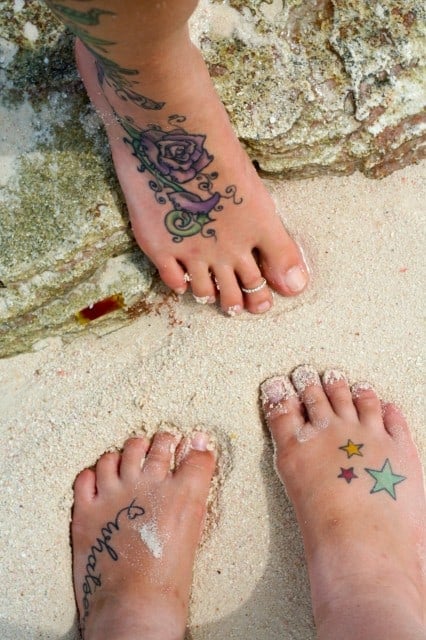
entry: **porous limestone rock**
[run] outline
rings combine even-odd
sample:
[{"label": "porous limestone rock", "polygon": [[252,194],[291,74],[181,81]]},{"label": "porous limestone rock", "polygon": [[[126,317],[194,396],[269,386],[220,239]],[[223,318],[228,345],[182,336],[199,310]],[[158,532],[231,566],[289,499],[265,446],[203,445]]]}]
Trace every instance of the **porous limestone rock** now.
[{"label": "porous limestone rock", "polygon": [[[73,62],[72,39],[43,3],[23,0],[0,0],[0,357],[22,351],[48,335],[71,336],[87,328],[101,333],[128,321],[151,287],[153,270],[130,236],[125,208],[112,168],[104,132],[86,99]],[[216,86],[242,142],[262,170],[286,177],[308,177],[325,173],[346,174],[358,169],[372,177],[380,177],[422,157],[425,127],[424,42],[426,9],[419,0],[201,0],[192,24],[193,37],[201,47]],[[105,299],[120,301],[119,308],[83,325],[79,312]]]},{"label": "porous limestone rock", "polygon": [[426,4],[420,0],[211,0],[205,6],[202,26],[197,33],[204,55],[209,64],[218,91],[230,114],[238,135],[262,170],[288,177],[309,177],[326,173],[348,174],[358,169],[370,177],[380,178],[425,156],[426,102],[425,65]]},{"label": "porous limestone rock", "polygon": [[[128,220],[111,164],[106,138],[99,121],[88,103],[73,62],[72,40],[42,3],[0,2],[0,358],[24,350],[47,336],[71,336],[88,329],[101,334],[131,320],[132,312],[151,287],[154,270],[136,246],[129,230]],[[88,307],[94,309],[104,300],[103,310],[108,311],[90,322],[80,312]]]}]

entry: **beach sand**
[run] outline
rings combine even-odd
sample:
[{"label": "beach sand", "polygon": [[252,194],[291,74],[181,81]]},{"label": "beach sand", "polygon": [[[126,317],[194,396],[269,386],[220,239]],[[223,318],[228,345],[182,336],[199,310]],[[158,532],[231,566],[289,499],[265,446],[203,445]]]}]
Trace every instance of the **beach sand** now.
[{"label": "beach sand", "polygon": [[424,306],[422,213],[426,199],[424,165],[402,170],[379,182],[358,175],[291,182],[267,181],[286,225],[302,244],[312,269],[312,284],[303,297],[292,299],[275,298],[274,310],[263,316],[224,317],[214,308],[197,305],[189,294],[137,319],[132,325],[98,339],[89,334],[66,344],[55,337],[37,345],[38,350],[0,361],[1,469],[0,540],[2,561],[0,637],[4,640],[65,640],[78,638],[72,584],[69,527],[73,479],[82,468],[93,463],[105,449],[118,447],[134,432],[151,434],[159,428],[172,426],[184,434],[201,427],[214,432],[223,453],[210,510],[209,527],[196,564],[189,639],[202,640],[222,638],[240,640],[312,640],[314,636],[308,585],[301,542],[294,515],[273,469],[272,447],[259,411],[259,384],[269,376],[289,372],[299,363],[311,363],[321,369],[332,367],[344,369],[351,381],[370,380],[384,399],[396,401],[405,411],[425,461],[426,437],[423,428],[423,384],[421,319]]}]

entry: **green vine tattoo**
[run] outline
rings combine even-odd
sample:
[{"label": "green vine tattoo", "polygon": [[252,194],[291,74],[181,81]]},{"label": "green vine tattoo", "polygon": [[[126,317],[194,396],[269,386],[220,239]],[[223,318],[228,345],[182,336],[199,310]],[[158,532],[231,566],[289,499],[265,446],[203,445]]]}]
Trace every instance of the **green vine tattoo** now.
[{"label": "green vine tattoo", "polygon": [[[238,206],[243,200],[236,197],[236,185],[228,185],[222,194],[214,189],[214,182],[218,177],[218,173],[204,171],[215,158],[205,149],[206,135],[188,133],[181,125],[187,120],[184,116],[172,115],[166,120],[172,129],[164,130],[160,125],[151,124],[144,128],[137,127],[131,118],[119,116],[109,103],[117,119],[127,134],[123,141],[131,146],[133,155],[139,160],[138,171],[150,175],[148,184],[158,204],[171,206],[165,215],[164,223],[174,242],[182,242],[184,238],[199,235],[206,238],[216,238],[216,231],[208,225],[215,221],[211,213],[223,210],[222,200],[229,199]],[[137,70],[123,68],[108,56],[108,48],[116,43],[95,37],[87,28],[99,25],[101,18],[106,15],[117,15],[113,12],[94,8],[84,11],[78,10],[56,2],[49,2],[51,8],[72,30],[84,43],[89,52],[94,56],[99,84],[103,88],[105,84],[111,87],[119,98],[148,110],[161,110],[166,104],[139,94],[134,89],[135,82],[129,78],[139,74]],[[79,0],[84,3],[92,0]],[[201,197],[201,192],[208,197]]]},{"label": "green vine tattoo", "polygon": [[[100,22],[100,18],[105,15],[116,15],[115,12],[93,8],[86,11],[82,11],[54,2],[47,2],[52,11],[59,17],[84,44],[96,60],[97,64],[99,82],[102,86],[104,82],[110,86],[121,99],[130,101],[146,110],[161,110],[166,103],[153,100],[136,92],[134,88],[135,82],[128,77],[138,75],[139,71],[122,67],[108,57],[109,47],[118,43],[99,38],[87,31],[86,27],[96,27]],[[83,2],[91,2],[91,0],[79,0]]]},{"label": "green vine tattoo", "polygon": [[[154,192],[156,200],[160,205],[171,204],[171,210],[166,214],[164,222],[167,229],[172,236],[174,242],[181,242],[184,238],[199,234],[207,238],[216,238],[215,230],[206,226],[215,221],[211,216],[212,211],[223,211],[222,199],[231,199],[234,204],[239,204],[244,200],[236,197],[236,187],[233,185],[227,186],[224,195],[213,189],[213,183],[219,177],[217,172],[208,173],[203,170],[215,159],[204,147],[206,136],[199,134],[190,134],[181,127],[166,131],[158,125],[150,125],[145,129],[137,128],[131,119],[117,118],[129,136],[123,140],[132,146],[133,155],[141,162],[137,170],[150,174],[149,187]],[[183,186],[195,182],[199,191],[207,193],[209,197],[205,198]],[[171,115],[168,120],[171,126],[185,122],[184,116]]]}]

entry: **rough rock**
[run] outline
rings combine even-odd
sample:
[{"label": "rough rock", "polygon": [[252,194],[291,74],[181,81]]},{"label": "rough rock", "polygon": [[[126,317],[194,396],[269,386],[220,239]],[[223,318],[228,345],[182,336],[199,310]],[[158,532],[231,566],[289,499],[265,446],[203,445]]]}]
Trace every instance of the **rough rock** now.
[{"label": "rough rock", "polygon": [[226,105],[239,136],[261,169],[288,177],[308,177],[325,173],[346,174],[359,170],[372,178],[380,178],[425,156],[426,104],[425,65],[426,8],[423,2],[416,0],[280,0],[211,0],[209,20],[205,19],[198,36],[219,93]]},{"label": "rough rock", "polygon": [[[151,288],[153,270],[130,237],[125,208],[115,179],[104,134],[98,120],[88,104],[73,64],[72,39],[42,3],[7,0],[0,3],[0,357],[23,350],[49,335],[71,336],[83,330],[102,332],[129,321],[130,313]],[[198,42],[209,65],[214,82],[242,142],[262,170],[286,177],[308,177],[328,173],[345,175],[358,169],[371,177],[381,177],[424,156],[425,127],[424,40],[426,26],[424,2],[416,0],[202,0],[191,26],[194,39]],[[108,312],[84,324],[81,311],[104,300]]]},{"label": "rough rock", "polygon": [[134,310],[150,290],[154,271],[135,244],[129,230],[127,215],[112,168],[106,139],[99,121],[88,104],[74,66],[71,40],[43,4],[35,3],[1,2],[0,26],[0,357],[27,349],[47,336],[61,335],[70,337],[88,329],[101,334],[130,321]]}]

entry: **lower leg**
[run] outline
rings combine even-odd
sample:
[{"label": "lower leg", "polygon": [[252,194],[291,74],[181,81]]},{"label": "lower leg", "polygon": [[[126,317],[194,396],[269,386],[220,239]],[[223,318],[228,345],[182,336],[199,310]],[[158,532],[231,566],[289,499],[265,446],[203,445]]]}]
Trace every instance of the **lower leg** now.
[{"label": "lower leg", "polygon": [[323,382],[311,367],[301,367],[293,373],[292,382],[284,376],[266,381],[262,388],[264,412],[276,447],[276,467],[294,506],[303,537],[310,580],[314,614],[319,640],[401,640],[420,640],[425,637],[425,595],[424,566],[426,510],[421,464],[404,418],[394,405],[383,405],[369,385],[357,385],[351,392],[344,376],[337,371],[324,374]]},{"label": "lower leg", "polygon": [[272,304],[271,292],[265,281],[283,295],[294,295],[303,290],[307,282],[307,272],[297,247],[287,234],[275,212],[274,204],[234,134],[225,111],[216,94],[200,52],[190,42],[187,21],[196,5],[194,0],[151,2],[118,2],[99,0],[96,9],[82,11],[80,2],[65,2],[55,6],[61,18],[68,22],[80,39],[77,48],[78,65],[90,98],[101,114],[106,124],[114,162],[128,206],[134,234],[140,246],[156,265],[164,282],[179,293],[185,292],[188,279],[198,302],[213,302],[219,290],[222,309],[233,315],[245,308],[254,313],[266,311]]}]

